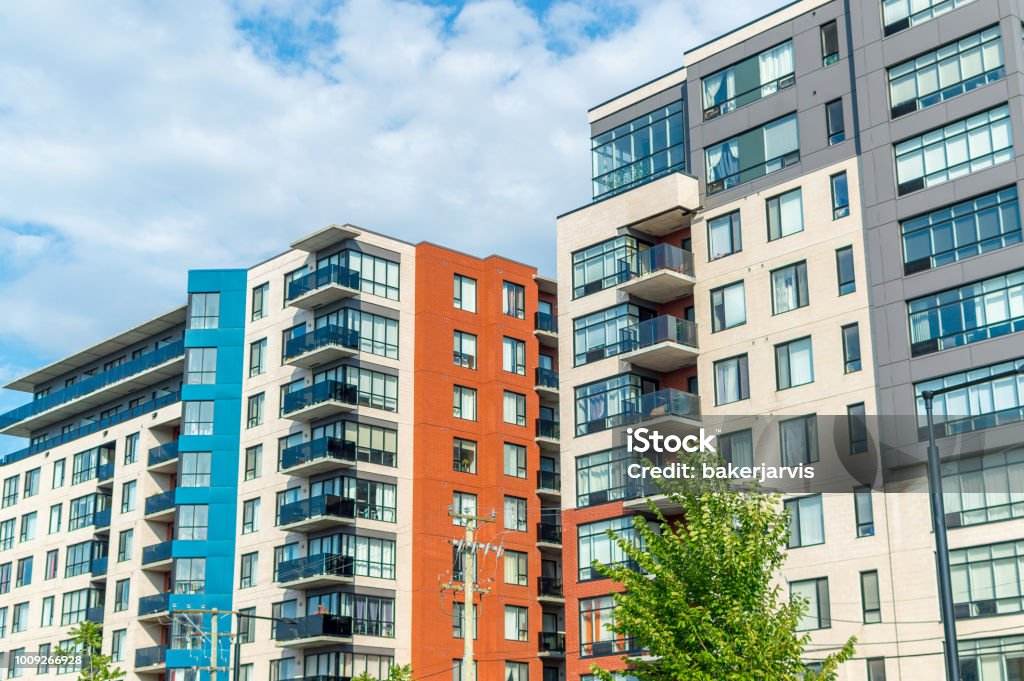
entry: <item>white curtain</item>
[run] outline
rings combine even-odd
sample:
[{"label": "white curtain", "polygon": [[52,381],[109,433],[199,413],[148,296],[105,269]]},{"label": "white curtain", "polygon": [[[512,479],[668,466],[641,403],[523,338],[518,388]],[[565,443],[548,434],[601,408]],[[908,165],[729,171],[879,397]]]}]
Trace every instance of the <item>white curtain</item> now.
[{"label": "white curtain", "polygon": [[745,311],[744,286],[732,286],[724,289],[725,324],[726,328],[745,321]]},{"label": "white curtain", "polygon": [[790,368],[792,381],[792,385],[801,385],[813,381],[812,350],[810,339],[796,343],[790,345]]},{"label": "white curtain", "polygon": [[715,365],[715,375],[716,398],[717,403],[724,404],[739,400],[739,386],[738,363],[734,361],[729,362],[720,362]]},{"label": "white curtain", "polygon": [[798,191],[788,193],[780,197],[779,201],[780,207],[780,235],[785,236],[802,231],[803,227],[802,200],[802,192]]},{"label": "white curtain", "polygon": [[735,108],[735,103],[730,101],[735,95],[735,77],[734,70],[730,68],[708,77],[703,80],[704,96],[704,107],[708,108],[720,105],[722,114]]},{"label": "white curtain", "polygon": [[761,54],[759,60],[760,79],[762,84],[761,91],[762,97],[772,94],[778,90],[778,85],[776,81],[780,78],[793,72],[793,60],[792,43],[788,42]]},{"label": "white curtain", "polygon": [[787,268],[787,269],[773,273],[773,309],[775,313],[783,312],[794,309],[798,305],[797,296],[796,268]]}]

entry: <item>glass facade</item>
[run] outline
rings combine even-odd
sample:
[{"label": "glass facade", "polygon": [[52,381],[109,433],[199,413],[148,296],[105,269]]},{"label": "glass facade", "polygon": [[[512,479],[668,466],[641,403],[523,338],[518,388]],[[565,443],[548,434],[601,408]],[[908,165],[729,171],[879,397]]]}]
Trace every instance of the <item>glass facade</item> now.
[{"label": "glass facade", "polygon": [[579,387],[575,389],[575,403],[576,435],[578,436],[624,425],[632,421],[635,417],[640,396],[656,390],[657,382],[632,374],[621,374],[614,377]]},{"label": "glass facade", "polygon": [[646,244],[640,244],[635,238],[628,236],[619,237],[595,244],[572,254],[573,298],[579,298],[618,285],[630,278],[630,265],[638,252],[647,248]]},{"label": "glass facade", "polygon": [[942,465],[942,482],[947,523],[951,526],[966,526],[1024,517],[1024,448],[1019,447],[1005,452],[999,452],[947,462]]},{"label": "glass facade", "polygon": [[682,104],[681,100],[592,138],[593,197],[597,200],[650,181],[671,172],[685,171],[685,155]]},{"label": "glass facade", "polygon": [[975,431],[1024,420],[1024,375],[1006,375],[1022,364],[1022,359],[982,367],[933,379],[915,384],[916,405],[918,420],[919,439],[927,438],[925,404],[921,394],[924,390],[935,390],[952,387],[972,381],[992,377],[990,381],[933,396],[933,407],[936,437]]},{"label": "glass facade", "polygon": [[1024,611],[1024,541],[1012,541],[949,551],[955,618],[962,619],[1017,613]]},{"label": "glass facade", "polygon": [[653,317],[653,312],[631,304],[624,303],[614,307],[601,310],[573,320],[574,362],[577,367],[631,350],[634,344],[629,329],[639,323]]}]

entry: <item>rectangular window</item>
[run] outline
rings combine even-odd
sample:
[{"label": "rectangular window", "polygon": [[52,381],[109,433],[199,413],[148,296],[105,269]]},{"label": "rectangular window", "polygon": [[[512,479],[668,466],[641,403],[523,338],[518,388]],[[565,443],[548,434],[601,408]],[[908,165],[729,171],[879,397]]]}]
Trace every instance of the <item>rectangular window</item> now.
[{"label": "rectangular window", "polygon": [[454,333],[454,342],[453,363],[457,366],[469,369],[476,369],[477,355],[477,336],[472,334],[456,330]]},{"label": "rectangular window", "polygon": [[848,216],[850,212],[848,184],[846,171],[831,176],[830,180],[833,216],[834,220]]},{"label": "rectangular window", "polygon": [[526,447],[519,445],[505,442],[504,445],[504,474],[511,477],[521,478],[525,479],[527,472],[526,460],[527,452]]},{"label": "rectangular window", "polygon": [[884,32],[886,36],[927,21],[974,1],[975,0],[882,0]]},{"label": "rectangular window", "polygon": [[213,292],[211,293],[190,293],[189,298],[189,306],[188,329],[217,329],[219,324],[220,293]]},{"label": "rectangular window", "polygon": [[847,406],[847,424],[849,435],[849,450],[851,454],[864,453],[868,451],[868,440],[866,416],[866,412],[864,402]]},{"label": "rectangular window", "polygon": [[502,292],[502,310],[504,315],[510,316],[521,319],[525,319],[525,288],[521,285],[506,281],[503,281]]},{"label": "rectangular window", "polygon": [[32,580],[33,557],[29,556],[18,560],[16,572],[16,587],[23,587],[31,584]]},{"label": "rectangular window", "polygon": [[775,349],[776,365],[777,389],[782,390],[814,382],[812,342],[810,336],[800,339],[776,345]]},{"label": "rectangular window", "polygon": [[36,535],[37,516],[37,512],[32,512],[21,516],[21,522],[20,537],[19,541],[24,542],[29,541],[34,539]]},{"label": "rectangular window", "polygon": [[834,20],[820,27],[821,47],[823,66],[828,66],[839,61],[839,43],[837,22]]},{"label": "rectangular window", "polygon": [[702,87],[703,119],[707,121],[770,95],[795,83],[793,47],[792,41],[788,41],[703,78],[701,82]]},{"label": "rectangular window", "polygon": [[791,114],[704,149],[707,175],[707,194],[714,194],[737,186],[798,163],[800,157],[796,114]]},{"label": "rectangular window", "polygon": [[809,305],[806,260],[775,270],[771,272],[771,279],[773,314],[780,314]]},{"label": "rectangular window", "polygon": [[503,361],[502,365],[504,371],[521,375],[526,375],[526,345],[524,341],[508,337],[503,337]]},{"label": "rectangular window", "polygon": [[631,339],[630,331],[639,323],[653,317],[653,312],[631,304],[625,303],[573,319],[574,337],[574,364],[580,366],[629,351],[634,348],[635,343]]},{"label": "rectangular window", "polygon": [[263,424],[264,418],[265,393],[260,393],[248,397],[247,408],[247,428],[252,428]]},{"label": "rectangular window", "polygon": [[608,530],[612,531],[619,537],[639,544],[640,540],[633,525],[633,516],[624,516],[590,523],[580,524],[577,529],[578,535],[578,579],[582,581],[602,578],[601,574],[592,566],[594,562],[607,566],[620,566],[632,564],[629,558],[616,541],[608,537]]},{"label": "rectangular window", "polygon": [[838,287],[838,294],[841,296],[855,292],[856,286],[855,272],[853,251],[851,246],[847,246],[836,250],[836,260]]},{"label": "rectangular window", "polygon": [[[452,507],[454,513],[466,515],[476,515],[477,511],[477,495],[457,491],[453,491],[453,503]],[[467,523],[463,518],[453,518],[453,525],[463,526]]]},{"label": "rectangular window", "polygon": [[131,559],[132,555],[133,539],[134,531],[131,529],[120,531],[118,539],[117,562],[123,562]]},{"label": "rectangular window", "polygon": [[935,186],[949,181],[1013,159],[1014,155],[1008,105],[1003,105],[977,115],[948,124],[944,127],[904,141],[894,146],[898,191],[901,195],[927,187]]},{"label": "rectangular window", "polygon": [[942,464],[942,478],[947,521],[951,527],[969,526],[1024,517],[1024,505],[1018,481],[1024,472],[1024,450],[1018,448],[1003,452],[992,453],[979,457],[962,458]]},{"label": "rectangular window", "polygon": [[504,422],[520,426],[526,426],[526,396],[506,390],[503,394],[503,418]]},{"label": "rectangular window", "polygon": [[576,477],[577,507],[586,507],[634,497],[636,482],[627,475],[628,466],[636,461],[634,457],[623,448],[617,448],[576,457]]},{"label": "rectangular window", "polygon": [[453,470],[462,472],[475,474],[477,471],[477,442],[460,438],[453,438]]},{"label": "rectangular window", "polygon": [[881,613],[879,580],[877,571],[866,571],[860,573],[860,578],[863,620],[865,624],[870,624],[882,622]]},{"label": "rectangular window", "polygon": [[127,513],[135,510],[136,500],[137,481],[132,480],[124,483],[123,482],[121,496],[121,513]]},{"label": "rectangular window", "polygon": [[715,405],[722,405],[748,399],[750,395],[749,382],[748,355],[744,354],[714,362],[715,400]]},{"label": "rectangular window", "polygon": [[957,346],[965,345],[1024,330],[1024,269],[1013,272],[908,301],[907,305],[911,340],[911,356],[918,356]]},{"label": "rectangular window", "polygon": [[239,588],[242,589],[254,587],[257,583],[258,561],[258,552],[253,552],[244,554],[240,556],[240,575]]},{"label": "rectangular window", "polygon": [[332,326],[355,333],[358,338],[358,348],[360,352],[396,359],[399,355],[399,320],[353,308],[344,308],[316,318],[315,329],[324,333]]},{"label": "rectangular window", "polygon": [[139,445],[140,435],[139,433],[134,433],[126,436],[125,441],[124,464],[129,465],[134,463],[137,461]]},{"label": "rectangular window", "polygon": [[252,301],[251,320],[254,321],[261,319],[266,316],[268,312],[269,290],[269,283],[264,283],[252,289]]},{"label": "rectangular window", "polygon": [[785,420],[779,423],[781,449],[783,465],[788,466],[797,466],[819,462],[818,443],[816,415],[810,415]]},{"label": "rectangular window", "polygon": [[48,533],[51,534],[59,533],[61,531],[62,519],[62,504],[57,504],[50,507],[49,526]]},{"label": "rectangular window", "polygon": [[1024,611],[1024,543],[1012,541],[949,551],[955,619],[965,619],[1010,614]]},{"label": "rectangular window", "polygon": [[238,643],[242,644],[247,643],[251,643],[255,641],[256,617],[256,607],[250,607],[244,608],[238,610]]},{"label": "rectangular window", "polygon": [[827,103],[825,106],[828,143],[831,146],[845,141],[845,128],[842,98]]},{"label": "rectangular window", "polygon": [[[13,606],[12,613],[12,624],[11,633],[17,633],[27,631],[29,619],[29,602],[24,602]],[[24,648],[20,650],[24,653]],[[14,676],[22,675],[19,673]],[[18,651],[13,651],[12,654]]]},{"label": "rectangular window", "polygon": [[508,496],[504,496],[504,529],[525,532],[527,528],[527,500],[523,498]]},{"label": "rectangular window", "polygon": [[210,401],[185,401],[184,405],[182,435],[213,435],[214,401]]},{"label": "rectangular window", "polygon": [[184,384],[212,384],[216,383],[217,348],[188,348],[186,352],[185,375]]},{"label": "rectangular window", "polygon": [[53,622],[55,598],[54,596],[48,596],[43,598],[42,605],[40,626],[45,627],[52,626]]},{"label": "rectangular window", "polygon": [[719,453],[726,462],[730,462],[736,466],[753,466],[753,454],[752,433],[750,429],[728,433],[724,433],[718,436],[717,440]]},{"label": "rectangular window", "polygon": [[787,548],[791,549],[808,546],[819,545],[825,543],[822,496],[818,494],[785,501],[784,506],[789,515],[790,536]]},{"label": "rectangular window", "polygon": [[873,506],[872,497],[872,490],[868,487],[862,487],[854,489],[855,520],[858,538],[874,536]]},{"label": "rectangular window", "polygon": [[341,366],[314,374],[313,382],[314,386],[325,381],[333,381],[345,385],[354,386],[356,393],[356,400],[359,405],[394,412],[398,412],[398,376],[357,366]]},{"label": "rectangular window", "polygon": [[474,313],[477,311],[476,298],[476,280],[459,274],[454,274],[454,308]]},{"label": "rectangular window", "polygon": [[15,538],[15,528],[16,520],[13,518],[0,522],[0,550],[8,550],[14,548]]},{"label": "rectangular window", "polygon": [[[885,658],[879,657],[877,658],[871,658],[867,659],[867,681],[886,681],[885,666]],[[969,678],[970,672],[964,671],[964,677]]]},{"label": "rectangular window", "polygon": [[620,655],[632,649],[632,641],[613,631],[615,623],[615,604],[611,595],[579,600],[580,634],[580,657]]},{"label": "rectangular window", "polygon": [[5,479],[3,484],[2,507],[5,508],[15,505],[18,501],[19,495],[19,490],[20,476],[16,475]]},{"label": "rectangular window", "polygon": [[91,589],[82,589],[70,592],[63,594],[62,601],[62,607],[61,626],[76,624],[84,620],[88,608],[96,604],[98,592]]},{"label": "rectangular window", "polygon": [[130,581],[128,578],[123,580],[118,580],[115,585],[114,612],[120,612],[126,610],[129,604]]},{"label": "rectangular window", "polygon": [[717,332],[746,323],[744,281],[739,281],[710,291],[711,302],[712,331]]},{"label": "rectangular window", "polygon": [[175,558],[174,565],[173,594],[200,594],[205,593],[206,569],[206,558]]},{"label": "rectangular window", "polygon": [[861,352],[859,334],[859,324],[855,323],[854,324],[846,325],[841,328],[842,336],[844,363],[844,373],[851,373],[860,371],[862,367]]},{"label": "rectangular window", "polygon": [[245,450],[245,459],[244,480],[250,480],[258,478],[261,474],[263,445],[256,445]]},{"label": "rectangular window", "polygon": [[803,231],[802,190],[798,188],[765,200],[766,204],[768,231],[768,240],[771,241]]},{"label": "rectangular window", "polygon": [[523,586],[528,586],[528,554],[524,552],[506,550],[503,555],[504,567],[504,583],[509,584]]},{"label": "rectangular window", "polygon": [[635,374],[619,374],[619,375],[575,388],[575,433],[579,436],[621,426],[635,421],[637,413],[641,411],[641,400],[644,395],[657,391],[657,382]]},{"label": "rectangular window", "polygon": [[622,124],[591,139],[592,155],[593,195],[595,200],[635,187],[672,172],[685,171],[684,129],[681,101],[675,101],[650,113]]},{"label": "rectangular window", "polygon": [[122,662],[126,660],[127,641],[126,643],[127,633],[126,629],[121,629],[113,632],[111,642],[111,661],[118,662]]},{"label": "rectangular window", "polygon": [[827,578],[818,578],[809,580],[790,582],[791,596],[801,598],[808,603],[808,607],[797,627],[797,631],[806,631],[831,628],[829,592]]},{"label": "rectangular window", "polygon": [[12,572],[13,565],[10,561],[0,566],[0,594],[5,594],[11,592]]},{"label": "rectangular window", "polygon": [[211,452],[181,452],[179,460],[179,486],[184,487],[209,487],[211,471]]},{"label": "rectangular window", "polygon": [[179,504],[176,511],[176,522],[175,526],[176,538],[180,540],[207,540],[209,519],[208,515],[209,505]]},{"label": "rectangular window", "polygon": [[242,518],[242,534],[249,534],[258,531],[260,527],[260,498],[243,501]]},{"label": "rectangular window", "polygon": [[59,550],[56,549],[47,551],[45,559],[46,559],[44,577],[45,580],[55,579],[58,571],[59,557]]},{"label": "rectangular window", "polygon": [[[463,638],[464,618],[464,604],[460,602],[453,602],[452,607],[452,638]],[[473,638],[478,639],[479,620],[480,608],[473,606],[474,609],[472,614],[473,626]]]},{"label": "rectangular window", "polygon": [[477,396],[477,391],[471,388],[455,385],[453,388],[453,417],[476,422]]},{"label": "rectangular window", "polygon": [[618,285],[630,277],[630,263],[634,261],[637,253],[647,249],[646,245],[642,245],[632,236],[620,236],[590,246],[572,254],[572,274],[573,298],[583,297]]},{"label": "rectangular window", "polygon": [[709,261],[716,260],[742,251],[742,239],[740,213],[738,210],[730,213],[712,218],[707,221],[708,229],[708,235]]},{"label": "rectangular window", "polygon": [[41,469],[37,467],[26,472],[25,474],[23,495],[26,499],[38,495],[40,486]]},{"label": "rectangular window", "polygon": [[61,459],[54,461],[52,475],[52,488],[55,489],[63,486],[65,482],[65,459]]},{"label": "rectangular window", "polygon": [[263,338],[250,344],[249,355],[249,376],[252,377],[265,373],[267,369],[266,358],[267,360],[267,339]]},{"label": "rectangular window", "polygon": [[937,49],[889,68],[888,77],[892,119],[911,112],[928,107],[1004,77],[1005,70],[998,24]]},{"label": "rectangular window", "polygon": [[345,250],[328,257],[318,259],[317,264],[318,272],[330,267],[338,267],[342,277],[345,268],[357,276],[357,285],[360,291],[392,300],[400,300],[400,263],[392,261],[355,250]]},{"label": "rectangular window", "polygon": [[505,639],[516,641],[529,641],[528,613],[528,608],[519,606],[515,606],[505,605]]}]

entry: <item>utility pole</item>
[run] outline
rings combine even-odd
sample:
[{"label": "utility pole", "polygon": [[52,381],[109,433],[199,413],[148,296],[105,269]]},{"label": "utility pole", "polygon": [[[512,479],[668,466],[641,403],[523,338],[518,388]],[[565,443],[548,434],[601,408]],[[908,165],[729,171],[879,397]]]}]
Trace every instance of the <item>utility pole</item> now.
[{"label": "utility pole", "polygon": [[476,593],[487,593],[489,589],[481,588],[475,578],[476,566],[476,551],[481,548],[488,551],[493,550],[500,555],[502,548],[489,545],[477,545],[475,535],[480,523],[494,522],[495,516],[494,511],[488,516],[480,516],[458,512],[455,508],[449,507],[449,517],[463,521],[465,539],[452,542],[460,548],[463,577],[461,584],[454,582],[446,583],[443,588],[462,591],[464,595],[462,619],[462,628],[464,644],[464,650],[462,662],[462,681],[476,681],[474,658],[474,616],[475,612],[474,597]]},{"label": "utility pole", "polygon": [[[235,611],[215,609],[213,609],[188,609],[174,610],[174,614],[182,614],[186,615],[197,614],[201,616],[207,614],[211,615],[211,628],[210,632],[211,642],[211,659],[208,669],[210,673],[210,681],[217,681],[218,676],[218,672],[222,670],[228,672],[227,668],[221,668],[218,664],[219,637],[232,637],[231,633],[219,633],[219,628],[218,619],[220,615],[230,615]],[[199,626],[200,634],[202,634],[202,621],[200,620]],[[237,681],[233,679],[230,681]]]}]

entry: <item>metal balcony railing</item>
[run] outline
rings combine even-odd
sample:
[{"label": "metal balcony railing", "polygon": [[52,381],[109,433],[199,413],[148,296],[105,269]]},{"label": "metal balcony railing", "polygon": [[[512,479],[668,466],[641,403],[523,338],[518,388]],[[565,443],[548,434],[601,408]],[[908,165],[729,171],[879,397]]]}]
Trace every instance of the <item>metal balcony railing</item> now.
[{"label": "metal balcony railing", "polygon": [[549,388],[557,390],[559,387],[559,374],[556,370],[539,367],[535,371],[535,384],[538,386]]},{"label": "metal balcony railing", "polygon": [[694,276],[694,259],[692,253],[670,244],[662,243],[637,252],[628,258],[620,260],[623,281],[644,276],[656,272],[665,270],[675,272],[689,276]]},{"label": "metal balcony railing", "polygon": [[558,318],[551,314],[542,312],[535,312],[535,330],[552,333],[558,333],[557,319]]},{"label": "metal balcony railing", "polygon": [[179,457],[178,444],[177,440],[163,445],[156,447],[150,449],[148,455],[148,465],[153,466],[173,459]]},{"label": "metal balcony railing", "polygon": [[139,598],[138,609],[138,615],[143,616],[155,613],[168,611],[170,602],[170,594],[165,592]]},{"label": "metal balcony railing", "polygon": [[306,294],[332,284],[336,284],[350,289],[359,290],[360,284],[360,277],[357,271],[337,265],[328,265],[289,283],[287,293],[287,301],[289,302]]},{"label": "metal balcony railing", "polygon": [[554,471],[538,470],[537,475],[537,485],[538,489],[547,490],[553,490],[560,491],[561,487],[561,482],[560,473]]},{"label": "metal balcony railing", "polygon": [[538,577],[538,594],[542,596],[561,597],[564,595],[562,578],[558,577],[543,577]]},{"label": "metal balcony railing", "polygon": [[537,541],[554,544],[562,544],[562,525],[553,523],[541,522],[537,524]]},{"label": "metal balcony railing", "polygon": [[536,421],[536,436],[558,440],[559,438],[559,422],[551,419],[538,418]]},{"label": "metal balcony railing", "polygon": [[546,653],[564,653],[566,648],[565,645],[565,634],[562,632],[546,632],[542,631],[539,635],[539,652]]}]

